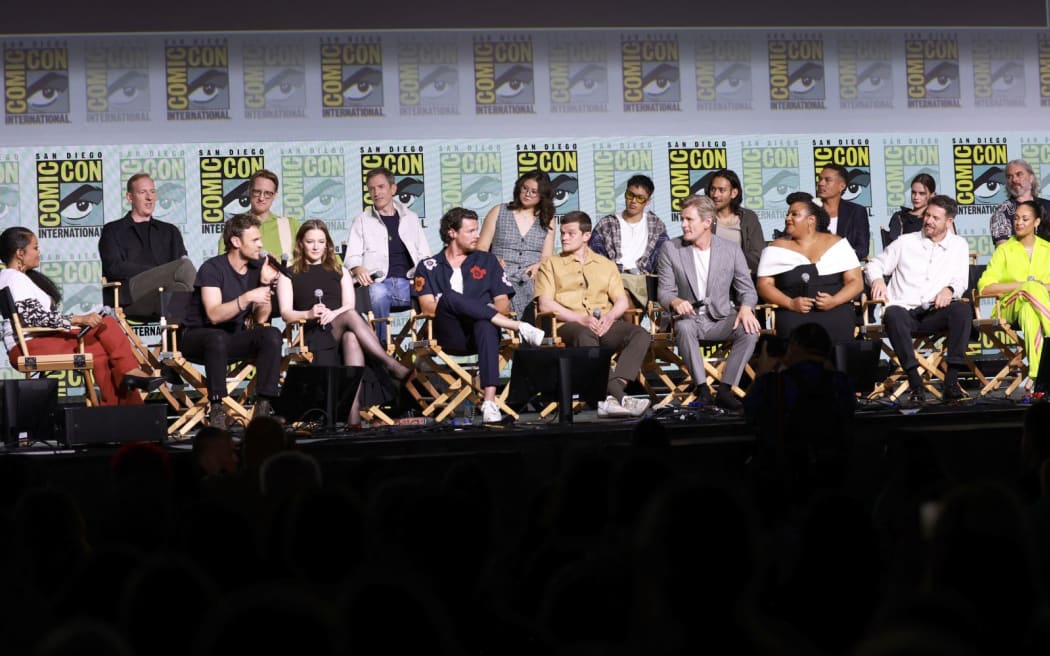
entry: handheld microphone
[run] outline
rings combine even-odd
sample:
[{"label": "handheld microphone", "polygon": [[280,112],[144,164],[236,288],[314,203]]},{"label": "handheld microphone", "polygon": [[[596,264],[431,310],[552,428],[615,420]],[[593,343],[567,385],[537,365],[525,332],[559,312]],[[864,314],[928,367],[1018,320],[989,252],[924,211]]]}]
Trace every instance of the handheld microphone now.
[{"label": "handheld microphone", "polygon": [[[314,290],[315,299],[317,304],[323,304],[323,300],[324,294],[322,289],[318,288]],[[330,325],[323,325],[321,329],[325,330],[329,329]]]},{"label": "handheld microphone", "polygon": [[594,308],[592,312],[592,316],[597,319],[601,319],[602,315],[602,312],[600,308]]},{"label": "handheld microphone", "polygon": [[370,272],[370,278],[373,280],[378,280],[381,276],[382,278],[383,273],[381,270],[375,270]]},{"label": "handheld microphone", "polygon": [[[115,312],[110,306],[103,306],[96,311],[102,317],[115,317]],[[83,338],[92,328],[92,326],[83,326],[76,336],[78,340]]]},{"label": "handheld microphone", "polygon": [[810,274],[805,272],[801,274],[802,290],[801,295],[804,297],[809,297],[809,288]]},{"label": "handheld microphone", "polygon": [[259,266],[268,265],[272,267],[277,271],[288,278],[292,278],[292,273],[287,266],[278,260],[266,250],[260,251]]},{"label": "handheld microphone", "polygon": [[290,255],[287,253],[282,253],[280,258],[282,266],[287,267],[290,260]]}]

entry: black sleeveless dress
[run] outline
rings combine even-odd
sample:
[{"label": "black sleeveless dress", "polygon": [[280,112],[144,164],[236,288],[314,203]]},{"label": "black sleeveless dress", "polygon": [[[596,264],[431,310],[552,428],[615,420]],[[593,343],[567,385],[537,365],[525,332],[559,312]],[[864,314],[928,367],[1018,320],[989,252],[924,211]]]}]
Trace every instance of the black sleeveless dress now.
[{"label": "black sleeveless dress", "polygon": [[[321,265],[310,265],[307,271],[292,275],[293,309],[300,311],[310,310],[318,301],[316,291],[320,290],[322,294],[321,300],[329,309],[342,306],[341,271],[335,272],[325,270]],[[398,385],[385,368],[366,360],[365,368],[360,385],[359,400],[362,408],[390,403],[397,398]],[[314,355],[313,366],[341,366],[343,361],[337,344],[330,329],[323,329],[315,319],[306,324],[304,337],[307,345]]]}]

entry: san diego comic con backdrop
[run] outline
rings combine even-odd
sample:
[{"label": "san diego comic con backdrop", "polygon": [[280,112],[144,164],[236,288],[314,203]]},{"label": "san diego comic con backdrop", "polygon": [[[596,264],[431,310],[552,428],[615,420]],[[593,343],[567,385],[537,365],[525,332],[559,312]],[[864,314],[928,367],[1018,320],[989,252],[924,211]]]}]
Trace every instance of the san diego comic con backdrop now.
[{"label": "san diego comic con backdrop", "polygon": [[460,204],[482,213],[508,196],[517,175],[538,168],[551,173],[559,215],[579,208],[597,217],[621,208],[626,178],[644,172],[657,182],[651,206],[676,236],[681,199],[703,190],[708,173],[727,166],[742,175],[745,205],[758,213],[768,237],[783,221],[786,195],[795,190],[813,191],[815,174],[828,162],[842,163],[851,172],[847,197],[869,208],[874,233],[908,197],[909,179],[924,171],[963,205],[956,226],[984,259],[993,250],[986,225],[992,207],[1006,198],[1005,164],[1020,156],[1033,163],[1045,188],[1050,184],[1050,33],[1044,31],[836,32],[596,31],[215,35],[7,38],[3,40],[4,121],[0,131],[0,225],[26,225],[41,234],[44,271],[62,285],[67,310],[83,310],[101,301],[97,241],[103,223],[127,212],[123,183],[136,171],[152,174],[160,196],[156,217],[182,226],[189,253],[196,264],[215,254],[223,220],[247,207],[246,179],[259,168],[273,169],[282,179],[274,210],[289,216],[325,219],[337,241],[345,240],[351,218],[369,204],[362,173],[384,165],[397,175],[400,199],[422,217],[434,251],[441,247],[435,227],[443,211]]}]

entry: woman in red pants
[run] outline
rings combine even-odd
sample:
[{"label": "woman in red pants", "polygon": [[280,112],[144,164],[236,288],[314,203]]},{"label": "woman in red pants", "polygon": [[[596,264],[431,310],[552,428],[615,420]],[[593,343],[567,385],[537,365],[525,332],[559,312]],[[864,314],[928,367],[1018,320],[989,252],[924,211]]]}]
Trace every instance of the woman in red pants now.
[{"label": "woman in red pants", "polygon": [[[62,296],[53,281],[35,269],[41,261],[38,240],[31,230],[21,227],[11,227],[0,233],[0,258],[6,267],[0,274],[0,288],[9,288],[21,319],[27,327],[65,328],[67,333],[33,337],[33,353],[37,355],[71,353],[76,351],[78,344],[77,335],[84,326],[90,328],[84,339],[85,350],[93,354],[95,380],[100,389],[102,405],[142,404],[138,390],[153,390],[163,384],[164,379],[151,377],[139,367],[126,336],[118,323],[112,318],[93,313],[79,315],[59,313],[56,309]],[[9,322],[4,321],[2,338],[10,360],[13,364],[22,353]]]}]

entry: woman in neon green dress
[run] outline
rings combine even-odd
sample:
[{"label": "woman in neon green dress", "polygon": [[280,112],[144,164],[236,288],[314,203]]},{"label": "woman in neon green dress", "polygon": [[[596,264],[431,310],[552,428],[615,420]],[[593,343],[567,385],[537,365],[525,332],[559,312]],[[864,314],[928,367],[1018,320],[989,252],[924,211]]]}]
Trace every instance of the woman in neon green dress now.
[{"label": "woman in neon green dress", "polygon": [[1001,318],[1013,324],[1019,325],[1024,337],[1029,367],[1029,377],[1035,381],[1035,393],[1050,393],[1050,368],[1047,376],[1041,376],[1041,358],[1044,336],[1050,333],[1050,243],[1035,236],[1040,222],[1046,219],[1039,204],[1026,200],[1018,205],[1013,221],[1014,237],[1003,243],[996,249],[977,286],[980,293],[999,294],[1003,296],[998,306]]}]

